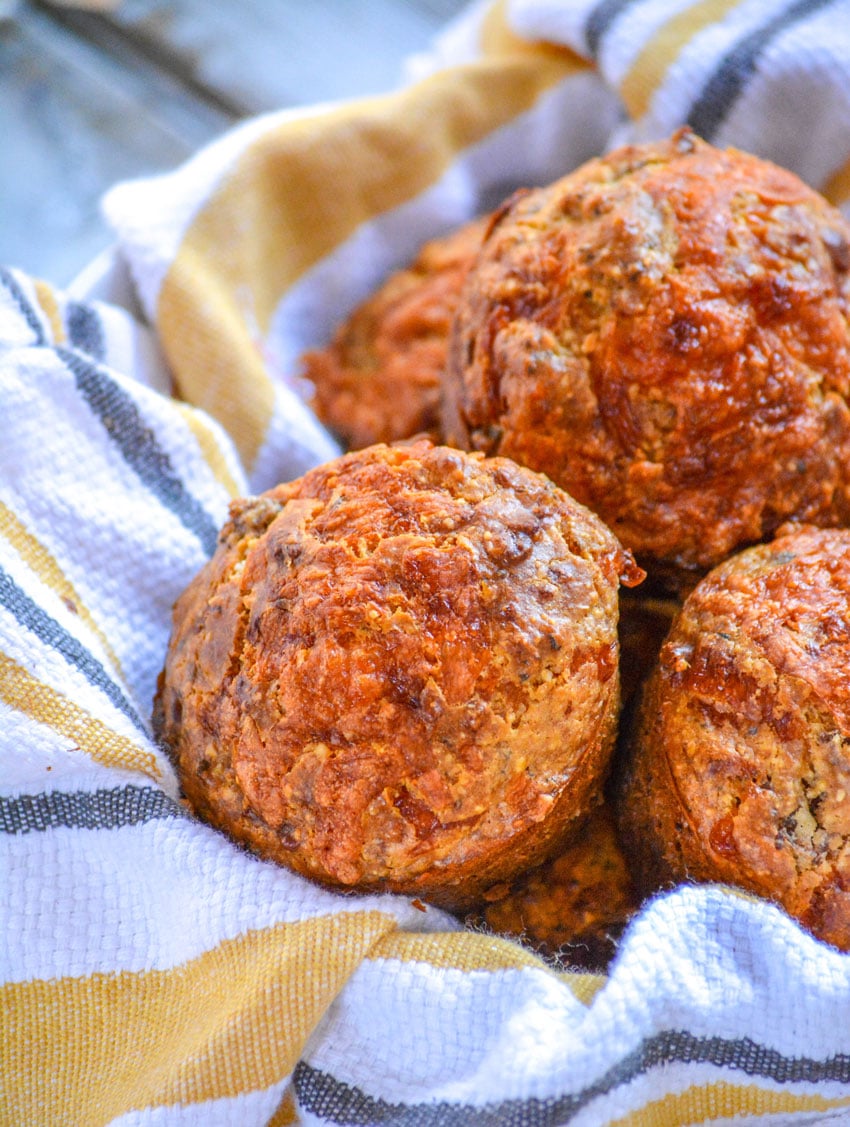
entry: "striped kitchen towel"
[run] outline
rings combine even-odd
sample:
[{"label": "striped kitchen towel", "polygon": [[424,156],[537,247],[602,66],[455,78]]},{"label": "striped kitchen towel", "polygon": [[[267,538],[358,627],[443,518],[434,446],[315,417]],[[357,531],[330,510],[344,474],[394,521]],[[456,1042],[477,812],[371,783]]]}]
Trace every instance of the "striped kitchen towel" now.
[{"label": "striped kitchen towel", "polygon": [[607,977],[557,971],[513,942],[464,930],[447,915],[401,897],[337,896],[242,851],[184,811],[170,766],[150,736],[151,700],[167,642],[171,603],[210,553],[230,498],[294,475],[337,449],[301,400],[297,358],[424,240],[489,207],[517,184],[543,182],[625,137],[660,136],[687,119],[718,143],[737,143],[789,164],[846,208],[850,203],[850,16],[849,3],[704,0],[518,0],[472,6],[410,70],[403,88],[388,96],[248,121],[169,176],[115,187],[105,202],[143,311],[72,295],[10,269],[0,273],[0,912],[0,1124],[174,1127],[304,1123],[354,1124],[665,1125],[709,1122],[850,1123],[850,958],[812,939],[775,907],[721,887],[682,888],[647,905],[629,928]]}]

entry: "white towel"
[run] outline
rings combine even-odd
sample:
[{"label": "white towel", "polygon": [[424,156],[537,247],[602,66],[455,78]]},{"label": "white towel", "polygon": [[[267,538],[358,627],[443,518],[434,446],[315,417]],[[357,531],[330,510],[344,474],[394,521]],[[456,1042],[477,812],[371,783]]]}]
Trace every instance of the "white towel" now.
[{"label": "white towel", "polygon": [[463,930],[449,916],[398,897],[339,897],[245,853],[183,810],[170,766],[150,738],[150,705],[168,637],[171,603],[210,553],[230,497],[295,475],[337,449],[299,397],[298,354],[326,339],[334,324],[425,239],[453,227],[521,183],[543,183],[623,138],[661,136],[688,119],[715,142],[737,144],[788,164],[847,210],[850,203],[850,3],[766,0],[518,0],[473,6],[411,69],[408,84],[390,96],[248,121],[169,176],[116,187],[104,202],[151,329],[120,308],[72,299],[11,269],[0,274],[0,912],[0,1123],[14,1125],[278,1125],[290,1123],[549,1125],[850,1122],[850,959],[810,937],[773,905],[718,887],[685,887],[650,903],[630,926],[607,977],[557,972],[515,943]]}]

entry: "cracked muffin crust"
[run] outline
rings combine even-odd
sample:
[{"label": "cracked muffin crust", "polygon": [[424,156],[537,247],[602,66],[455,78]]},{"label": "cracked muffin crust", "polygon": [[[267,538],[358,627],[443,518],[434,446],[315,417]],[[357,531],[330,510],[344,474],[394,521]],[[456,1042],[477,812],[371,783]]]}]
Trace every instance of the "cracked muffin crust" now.
[{"label": "cracked muffin crust", "polygon": [[790,172],[739,151],[719,151],[683,129],[666,142],[621,148],[544,188],[518,194],[497,214],[463,291],[452,335],[445,385],[444,432],[448,443],[509,457],[546,474],[601,517],[650,574],[679,590],[738,548],[768,539],[786,519],[836,527],[850,521],[850,227],[839,213]]},{"label": "cracked muffin crust", "polygon": [[850,531],[788,526],[770,544],[748,549],[708,574],[687,599],[643,693],[629,762],[618,800],[621,828],[649,887],[680,878],[728,882],[778,901],[816,936],[850,950]]},{"label": "cracked muffin crust", "polygon": [[302,373],[313,389],[311,405],[325,425],[335,432],[348,449],[405,439],[422,432],[439,440],[441,385],[447,357],[449,329],[467,271],[480,247],[485,225],[484,219],[475,221],[442,238],[426,243],[410,266],[391,275],[384,284],[340,325],[328,347],[307,352],[302,358]]},{"label": "cracked muffin crust", "polygon": [[488,460],[421,440],[407,447],[377,446],[349,454],[259,497],[235,503],[214,557],[175,604],[172,637],[158,696],[156,726],[177,767],[186,797],[196,812],[262,854],[331,886],[409,892],[451,907],[472,901],[486,888],[549,855],[598,801],[614,737],[618,703],[617,595],[619,582],[636,583],[643,574],[600,521],[545,478],[502,459]]}]

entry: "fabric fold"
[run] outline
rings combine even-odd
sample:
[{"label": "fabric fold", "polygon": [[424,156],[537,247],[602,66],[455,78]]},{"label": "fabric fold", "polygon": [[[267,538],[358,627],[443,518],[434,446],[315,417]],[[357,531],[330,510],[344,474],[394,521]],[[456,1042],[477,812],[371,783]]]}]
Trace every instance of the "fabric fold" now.
[{"label": "fabric fold", "polygon": [[273,114],[247,122],[165,177],[115,186],[104,204],[144,312],[64,293],[12,269],[0,273],[0,881],[4,918],[0,939],[0,1120],[7,1123],[152,1125],[325,1123],[578,1125],[722,1122],[749,1117],[772,1124],[846,1122],[850,1116],[850,958],[812,939],[776,907],[724,887],[682,887],[649,903],[631,924],[606,977],[560,971],[516,943],[466,929],[446,914],[401,897],[341,896],[249,855],[185,811],[171,766],[152,735],[151,708],[169,634],[172,603],[211,553],[231,499],[295,476],[339,449],[309,409],[298,358],[426,240],[497,204],[515,186],[549,181],[621,140],[660,136],[689,120],[719,144],[734,144],[786,163],[850,213],[850,15],[846,0],[676,0],[512,0],[472,5],[411,68],[409,83],[385,98]]}]

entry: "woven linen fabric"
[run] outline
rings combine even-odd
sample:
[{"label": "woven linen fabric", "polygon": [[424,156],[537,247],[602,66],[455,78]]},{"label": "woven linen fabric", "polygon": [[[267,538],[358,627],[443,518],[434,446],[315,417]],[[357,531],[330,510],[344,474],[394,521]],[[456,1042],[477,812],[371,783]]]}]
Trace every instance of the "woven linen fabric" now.
[{"label": "woven linen fabric", "polygon": [[104,202],[145,314],[65,294],[9,268],[0,274],[0,906],[0,1124],[168,1127],[289,1124],[673,1125],[693,1123],[850,1123],[850,958],[814,940],[774,906],[722,887],[684,887],[649,903],[629,927],[607,977],[558,972],[513,942],[463,930],[447,915],[402,897],[338,896],[248,854],[185,813],[171,768],[151,738],[150,706],[169,633],[171,604],[212,550],[230,498],[287,479],[336,452],[336,445],[303,404],[297,358],[424,241],[492,205],[519,184],[544,182],[626,137],[660,136],[689,120],[714,142],[738,144],[787,163],[848,211],[850,199],[850,6],[846,2],[527,0],[472,6],[411,69],[401,89],[385,97],[272,115],[246,122],[167,177],[117,186]]}]

